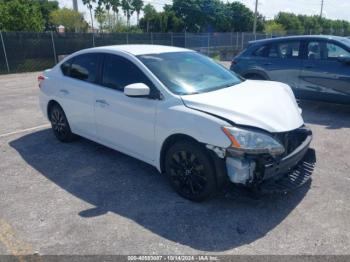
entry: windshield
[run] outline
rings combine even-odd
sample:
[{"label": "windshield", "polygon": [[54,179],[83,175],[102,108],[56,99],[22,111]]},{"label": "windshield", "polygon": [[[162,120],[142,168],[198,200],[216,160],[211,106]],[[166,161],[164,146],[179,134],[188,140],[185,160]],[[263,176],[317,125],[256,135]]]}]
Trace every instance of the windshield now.
[{"label": "windshield", "polygon": [[241,78],[231,71],[216,63],[211,59],[195,52],[171,52],[173,53],[151,54],[137,56],[159,79],[170,91],[176,94],[183,95],[201,93],[215,90],[235,85],[243,81]]}]

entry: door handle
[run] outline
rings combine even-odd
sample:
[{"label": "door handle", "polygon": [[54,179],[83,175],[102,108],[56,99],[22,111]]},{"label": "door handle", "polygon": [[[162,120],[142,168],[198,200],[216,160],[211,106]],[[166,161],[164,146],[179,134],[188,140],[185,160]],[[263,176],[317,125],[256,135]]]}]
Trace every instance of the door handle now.
[{"label": "door handle", "polygon": [[106,106],[109,106],[108,102],[106,100],[102,99],[98,99],[97,98],[96,103]]},{"label": "door handle", "polygon": [[307,69],[310,69],[315,67],[312,65],[308,65],[304,67]]},{"label": "door handle", "polygon": [[59,90],[60,93],[64,95],[68,95],[69,93],[69,91],[65,89],[63,89]]}]

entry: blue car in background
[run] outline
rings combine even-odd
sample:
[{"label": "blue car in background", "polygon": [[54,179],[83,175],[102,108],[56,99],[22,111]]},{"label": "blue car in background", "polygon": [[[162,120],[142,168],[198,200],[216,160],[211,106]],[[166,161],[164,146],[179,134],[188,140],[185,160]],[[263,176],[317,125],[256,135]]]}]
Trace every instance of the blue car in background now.
[{"label": "blue car in background", "polygon": [[294,92],[296,97],[302,99],[308,99],[350,104],[350,38],[331,36],[292,36],[260,40],[251,42],[248,47],[233,59],[230,69],[248,79],[270,80],[283,82],[290,85]]}]

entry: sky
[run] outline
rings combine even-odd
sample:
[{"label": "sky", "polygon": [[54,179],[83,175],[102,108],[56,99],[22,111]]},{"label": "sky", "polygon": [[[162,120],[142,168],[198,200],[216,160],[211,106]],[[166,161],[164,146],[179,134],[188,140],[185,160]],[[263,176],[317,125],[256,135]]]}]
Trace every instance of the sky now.
[{"label": "sky", "polygon": [[[259,0],[258,11],[268,19],[272,19],[277,13],[281,11],[292,12],[297,14],[316,15],[320,15],[321,5],[321,0]],[[332,19],[340,19],[350,21],[350,0],[324,0],[324,6],[323,13],[324,17]],[[171,3],[171,0],[144,0],[145,4],[150,3],[154,5],[158,11],[162,10],[162,6],[167,3]],[[78,0],[79,11],[85,13],[86,19],[88,21],[90,21],[88,10],[82,3],[82,0]],[[245,4],[248,7],[254,11],[255,5],[255,0],[235,0]],[[72,7],[72,0],[58,0],[61,7]],[[136,23],[135,22],[136,18],[134,17],[132,22]],[[233,0],[223,0],[226,1],[232,2]]]}]

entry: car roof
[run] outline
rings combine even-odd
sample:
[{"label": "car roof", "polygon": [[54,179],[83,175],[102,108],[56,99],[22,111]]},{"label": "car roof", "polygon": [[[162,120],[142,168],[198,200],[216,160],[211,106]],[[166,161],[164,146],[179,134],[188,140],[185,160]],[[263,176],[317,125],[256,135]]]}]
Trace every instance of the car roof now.
[{"label": "car roof", "polygon": [[300,35],[298,36],[292,36],[278,37],[266,39],[264,39],[248,42],[251,44],[261,44],[265,43],[276,42],[284,40],[301,40],[305,39],[314,40],[324,39],[331,40],[344,41],[344,37],[328,35]]},{"label": "car roof", "polygon": [[170,46],[160,45],[152,45],[134,44],[131,44],[127,45],[117,45],[98,47],[87,49],[90,51],[98,50],[101,51],[101,50],[108,51],[120,51],[129,53],[136,56],[138,55],[155,54],[174,52],[193,52],[193,50],[182,48]]}]

